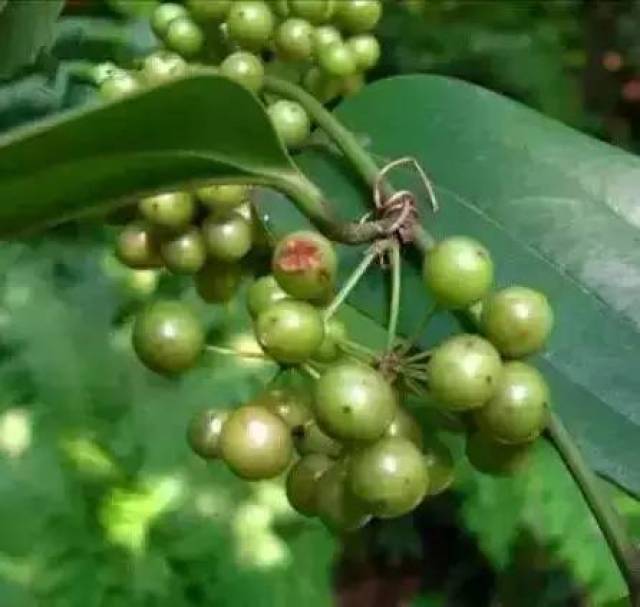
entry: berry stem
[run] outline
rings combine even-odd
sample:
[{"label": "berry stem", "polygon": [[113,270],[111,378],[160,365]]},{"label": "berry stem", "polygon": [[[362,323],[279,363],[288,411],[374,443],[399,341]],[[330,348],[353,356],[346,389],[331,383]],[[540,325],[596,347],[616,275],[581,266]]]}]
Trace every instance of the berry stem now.
[{"label": "berry stem", "polygon": [[258,352],[251,352],[236,350],[235,349],[212,345],[207,345],[205,348],[206,351],[211,352],[217,354],[228,356],[234,356],[244,358],[253,358],[257,359],[266,360],[267,358],[264,353]]},{"label": "berry stem", "polygon": [[381,252],[381,247],[378,243],[368,248],[361,261],[349,277],[344,283],[342,287],[333,300],[325,310],[324,315],[325,322],[329,320],[335,313],[341,304],[342,304],[359,281],[366,272],[370,265]]},{"label": "berry stem", "polygon": [[321,375],[319,371],[317,370],[311,365],[307,363],[303,363],[300,365],[300,369],[306,373],[313,379],[317,380],[319,379]]},{"label": "berry stem", "polygon": [[377,357],[376,353],[372,350],[362,345],[347,339],[343,339],[338,342],[338,345],[344,352],[349,354],[356,353],[359,355],[365,356],[373,360]]},{"label": "berry stem", "polygon": [[393,348],[396,337],[397,331],[400,304],[401,286],[401,277],[402,261],[400,251],[400,243],[395,239],[390,246],[391,268],[391,290],[390,307],[386,348],[389,353]]},{"label": "berry stem", "polygon": [[[416,345],[427,328],[430,322],[439,310],[438,305],[434,304],[429,308],[428,308],[426,313],[412,337],[406,340],[406,341],[401,348],[398,353],[400,356],[404,356]],[[421,352],[419,354],[407,358],[406,361],[420,360],[424,355],[429,353]]]},{"label": "berry stem", "polygon": [[624,522],[617,511],[611,505],[598,482],[597,478],[588,466],[574,441],[557,414],[552,413],[548,425],[548,434],[554,446],[573,477],[598,524],[610,548],[629,589],[631,603],[632,607],[640,607],[640,550],[632,543]]}]

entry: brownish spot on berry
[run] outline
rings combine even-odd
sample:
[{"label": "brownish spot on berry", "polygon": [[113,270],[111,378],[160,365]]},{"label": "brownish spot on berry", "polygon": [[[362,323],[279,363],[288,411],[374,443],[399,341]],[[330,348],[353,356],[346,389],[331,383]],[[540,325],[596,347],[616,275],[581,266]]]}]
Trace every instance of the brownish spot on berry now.
[{"label": "brownish spot on berry", "polygon": [[311,241],[303,239],[293,239],[286,243],[275,262],[277,266],[285,272],[289,272],[294,273],[320,269],[324,266],[321,253],[317,245]]}]

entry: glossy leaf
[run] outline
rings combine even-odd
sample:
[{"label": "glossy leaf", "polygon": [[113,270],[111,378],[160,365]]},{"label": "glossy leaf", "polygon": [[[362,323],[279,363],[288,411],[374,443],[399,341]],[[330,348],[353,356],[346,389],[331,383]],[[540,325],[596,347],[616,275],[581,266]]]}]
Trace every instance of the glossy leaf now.
[{"label": "glossy leaf", "polygon": [[40,52],[52,42],[54,31],[54,25],[64,5],[64,0],[31,0],[27,2],[20,0],[11,0],[7,3],[0,3],[0,79],[9,78],[19,70],[33,63]]},{"label": "glossy leaf", "polygon": [[[636,196],[640,188],[640,161],[631,155],[590,138],[496,94],[463,82],[432,76],[408,76],[378,82],[339,107],[336,115],[369,143],[370,149],[383,162],[407,155],[415,157],[428,172],[436,188],[442,210],[434,218],[424,203],[422,219],[437,236],[466,233],[486,243],[496,260],[498,285],[527,284],[548,294],[556,313],[556,327],[548,349],[537,361],[553,388],[553,403],[597,471],[640,496],[640,372],[640,214]],[[370,206],[370,196],[341,160],[330,153],[312,152],[297,159],[310,176],[324,188],[344,217],[359,218]],[[406,334],[415,330],[429,302],[419,274],[420,260],[409,252],[405,266],[401,326]],[[365,280],[351,299],[352,305],[381,322],[386,316],[386,290],[380,288],[379,277]],[[279,204],[266,204],[274,227],[283,232],[300,224],[302,218]],[[450,319],[433,324],[425,343],[430,343],[455,328]],[[399,170],[394,175],[419,191],[419,184]],[[355,252],[343,252],[343,269],[355,262]]]},{"label": "glossy leaf", "polygon": [[221,76],[200,73],[132,96],[110,104],[96,104],[10,133],[0,141],[0,237],[51,224],[68,217],[98,209],[118,199],[145,191],[152,191],[193,181],[251,177],[269,182],[277,175],[295,170],[259,101],[244,88]]}]

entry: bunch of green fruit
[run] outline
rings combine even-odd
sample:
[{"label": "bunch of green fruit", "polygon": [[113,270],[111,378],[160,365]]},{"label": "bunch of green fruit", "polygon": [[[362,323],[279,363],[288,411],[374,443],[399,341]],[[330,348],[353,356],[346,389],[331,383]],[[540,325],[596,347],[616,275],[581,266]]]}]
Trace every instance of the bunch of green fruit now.
[{"label": "bunch of green fruit", "polygon": [[224,75],[248,88],[262,99],[276,130],[287,147],[294,149],[302,145],[311,133],[311,121],[305,109],[297,102],[263,93],[264,74],[274,74],[303,85],[308,91],[324,103],[358,91],[364,83],[364,73],[376,65],[380,57],[380,46],[375,36],[370,33],[382,15],[382,2],[376,0],[188,0],[185,5],[171,2],[159,4],[151,18],[152,27],[165,48],[145,58],[136,69],[126,70],[109,64],[98,67],[95,78],[105,99],[114,99],[130,93],[146,85],[154,85],[185,74],[192,67],[188,64],[214,66]]},{"label": "bunch of green fruit", "polygon": [[[517,359],[542,348],[552,326],[552,313],[544,295],[523,287],[512,287],[490,294],[494,268],[486,248],[469,238],[455,237],[442,241],[424,257],[424,275],[428,290],[441,309],[466,309],[481,301],[481,311],[476,316],[481,334],[457,334],[431,350],[416,353],[405,343],[379,355],[350,340],[345,326],[332,315],[335,310],[329,303],[336,289],[337,258],[332,243],[316,232],[292,232],[277,243],[272,256],[271,274],[256,279],[247,292],[247,307],[252,317],[255,336],[265,354],[287,369],[311,376],[312,389],[296,389],[275,383],[255,400],[232,410],[205,410],[191,422],[188,435],[193,451],[207,459],[221,458],[236,475],[248,480],[270,479],[285,474],[290,504],[303,515],[318,516],[332,531],[356,530],[373,517],[388,518],[407,514],[426,499],[447,489],[453,481],[454,467],[450,452],[432,436],[435,428],[423,428],[402,403],[410,392],[423,397],[424,408],[436,408],[450,424],[453,418],[468,432],[467,457],[478,470],[492,474],[511,474],[519,468],[532,441],[538,437],[546,425],[549,391],[539,371]],[[134,327],[134,345],[143,362],[156,371],[175,372],[194,364],[204,345],[204,335],[196,320],[180,303],[155,303],[143,312]]]}]

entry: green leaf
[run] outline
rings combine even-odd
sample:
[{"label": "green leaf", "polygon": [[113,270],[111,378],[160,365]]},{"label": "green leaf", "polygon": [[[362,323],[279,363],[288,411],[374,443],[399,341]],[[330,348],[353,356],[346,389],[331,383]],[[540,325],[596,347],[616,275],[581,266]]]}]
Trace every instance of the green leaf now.
[{"label": "green leaf", "polygon": [[66,114],[11,133],[0,139],[0,198],[4,203],[0,208],[0,238],[26,230],[51,224],[68,217],[98,209],[132,194],[195,181],[237,178],[270,183],[295,170],[259,101],[241,86],[221,76],[200,73],[110,104],[96,105]]},{"label": "green leaf", "polygon": [[33,63],[41,51],[53,41],[54,25],[64,5],[64,0],[31,0],[27,2],[20,0],[12,0],[8,2],[0,2],[0,79],[9,78],[19,70]]},{"label": "green leaf", "polygon": [[[535,360],[551,383],[555,406],[597,471],[640,496],[638,445],[640,441],[640,372],[640,215],[636,201],[640,183],[640,161],[631,155],[590,138],[496,94],[462,82],[434,76],[405,76],[377,82],[338,108],[337,116],[365,139],[382,162],[408,155],[415,157],[430,176],[436,188],[441,209],[435,218],[423,202],[421,219],[438,236],[466,233],[484,242],[495,255],[498,286],[523,283],[546,292],[556,311],[556,327],[547,351]],[[323,187],[345,218],[359,218],[370,206],[371,196],[335,156],[317,151],[304,153],[297,159],[313,180]],[[407,334],[415,330],[429,303],[419,273],[420,260],[407,254],[400,328]],[[381,322],[386,318],[386,290],[380,288],[379,276],[366,280],[349,301],[361,311]],[[301,223],[302,218],[279,201],[266,204],[274,228],[286,231]],[[449,332],[454,326],[444,319],[431,328],[427,344]],[[419,183],[400,169],[397,181],[421,193]],[[343,266],[353,265],[356,253],[343,250]]]}]

